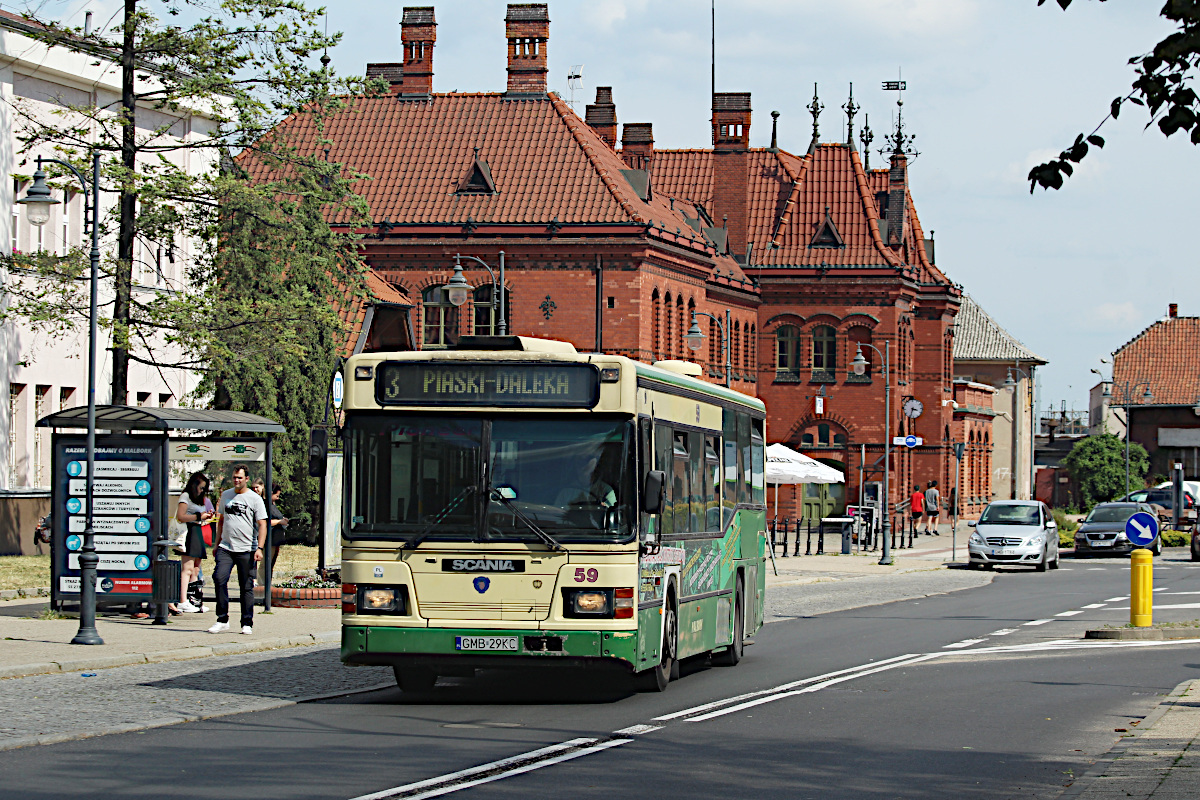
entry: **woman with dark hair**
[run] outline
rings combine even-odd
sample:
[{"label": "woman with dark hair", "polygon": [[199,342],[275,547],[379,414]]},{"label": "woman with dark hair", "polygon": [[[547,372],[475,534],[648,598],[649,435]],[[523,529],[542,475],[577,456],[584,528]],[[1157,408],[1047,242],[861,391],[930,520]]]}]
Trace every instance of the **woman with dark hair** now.
[{"label": "woman with dark hair", "polygon": [[176,519],[187,526],[187,536],[184,550],[181,554],[182,567],[181,572],[181,602],[178,610],[187,613],[198,613],[205,610],[203,605],[196,606],[188,598],[188,587],[192,581],[197,580],[201,561],[207,558],[207,549],[204,541],[201,525],[213,517],[213,512],[205,509],[205,501],[209,488],[209,479],[201,472],[195,472],[188,479],[184,491],[180,496],[176,511]]}]

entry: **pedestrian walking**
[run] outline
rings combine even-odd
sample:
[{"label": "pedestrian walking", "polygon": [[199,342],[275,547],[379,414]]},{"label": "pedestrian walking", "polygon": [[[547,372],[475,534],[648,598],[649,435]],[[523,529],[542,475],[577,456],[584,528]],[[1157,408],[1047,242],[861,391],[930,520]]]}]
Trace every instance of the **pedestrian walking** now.
[{"label": "pedestrian walking", "polygon": [[925,496],[919,485],[915,485],[910,500],[911,525],[914,532],[920,527],[924,510]]},{"label": "pedestrian walking", "polygon": [[200,603],[193,602],[190,594],[191,584],[197,580],[201,561],[207,558],[207,550],[202,531],[202,525],[213,517],[213,513],[205,509],[206,499],[210,484],[203,472],[195,472],[189,478],[179,499],[176,509],[176,520],[186,525],[187,531],[184,548],[181,554],[181,602],[177,609],[183,613],[199,613],[205,610],[201,599]]},{"label": "pedestrian walking", "polygon": [[219,633],[230,630],[228,584],[233,568],[237,568],[241,605],[241,634],[253,634],[254,577],[257,563],[262,560],[267,534],[267,512],[263,499],[249,488],[248,469],[244,464],[235,464],[232,474],[234,486],[222,493],[217,509],[218,519],[214,551],[217,622],[207,630],[211,633]]},{"label": "pedestrian walking", "polygon": [[940,493],[937,488],[938,482],[934,480],[930,480],[924,494],[924,507],[926,523],[926,535],[941,535],[938,528],[940,515]]}]

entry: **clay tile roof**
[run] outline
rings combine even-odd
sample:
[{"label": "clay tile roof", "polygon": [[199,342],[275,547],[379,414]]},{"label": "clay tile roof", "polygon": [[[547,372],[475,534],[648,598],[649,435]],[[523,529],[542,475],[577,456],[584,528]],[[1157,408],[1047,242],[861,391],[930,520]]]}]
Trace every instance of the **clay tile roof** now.
[{"label": "clay tile roof", "polygon": [[[1132,386],[1147,381],[1153,397],[1149,404],[1200,406],[1200,337],[1200,317],[1170,317],[1154,323],[1115,352],[1113,365],[1114,393],[1119,395],[1126,381]],[[1140,405],[1143,388],[1131,392],[1130,402]],[[1113,401],[1120,402],[1126,398],[1116,396]]]},{"label": "clay tile roof", "polygon": [[507,8],[506,21],[549,21],[548,10],[547,4],[509,4]]},{"label": "clay tile roof", "polygon": [[953,360],[976,361],[1033,362],[1037,364],[1047,364],[1045,360],[1035,354],[1009,333],[984,311],[968,294],[964,293],[955,321]]},{"label": "clay tile roof", "polygon": [[658,190],[673,197],[702,205],[710,214],[712,210],[713,184],[712,152],[708,150],[655,150],[653,164],[655,185]]},{"label": "clay tile roof", "polygon": [[436,24],[435,20],[434,7],[403,7],[402,25],[429,25]]},{"label": "clay tile roof", "polygon": [[730,111],[751,111],[751,93],[717,93],[713,95],[713,110]]},{"label": "clay tile roof", "polygon": [[363,277],[368,298],[361,300],[349,297],[334,300],[334,305],[336,313],[343,324],[344,336],[342,350],[347,355],[351,353],[361,334],[367,306],[373,303],[382,303],[412,308],[412,304],[405,296],[373,270],[367,270]]}]

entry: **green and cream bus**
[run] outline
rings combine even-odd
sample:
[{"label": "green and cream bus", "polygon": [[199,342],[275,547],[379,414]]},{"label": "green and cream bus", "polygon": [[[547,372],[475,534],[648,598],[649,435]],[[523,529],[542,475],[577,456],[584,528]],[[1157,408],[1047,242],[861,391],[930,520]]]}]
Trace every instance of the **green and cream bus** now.
[{"label": "green and cream bus", "polygon": [[520,337],[464,337],[454,350],[354,355],[345,366],[341,660],[350,664],[391,665],[401,689],[429,689],[439,676],[471,675],[476,668],[620,664],[646,689],[661,691],[678,671],[678,660],[710,653],[717,664],[735,665],[747,638],[761,627],[765,576],[764,405],[756,399],[700,380],[698,366],[684,362],[639,363],[623,357],[577,353],[569,343]]}]

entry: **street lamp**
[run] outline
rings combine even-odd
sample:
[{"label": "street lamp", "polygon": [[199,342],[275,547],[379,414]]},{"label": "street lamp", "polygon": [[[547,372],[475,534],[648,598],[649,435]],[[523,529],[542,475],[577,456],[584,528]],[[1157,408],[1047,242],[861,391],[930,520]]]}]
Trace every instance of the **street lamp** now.
[{"label": "street lamp", "polygon": [[[1019,463],[1020,445],[1020,428],[1015,399],[1013,409],[1013,473],[1012,499],[1017,499],[1018,491],[1017,479]],[[1002,388],[1013,394],[1018,384],[1013,377],[1014,373],[1029,381],[1029,396],[1033,394],[1033,376],[1017,367],[1007,367],[1007,374]],[[1031,400],[1028,404],[1030,417],[1030,439],[1031,443],[1030,466],[1030,499],[1034,498],[1036,491],[1034,476],[1035,467],[1033,453],[1035,437],[1033,414],[1033,404]]]},{"label": "street lamp", "polygon": [[[1130,458],[1130,452],[1129,447],[1131,431],[1130,417],[1131,397],[1136,390],[1145,387],[1140,399],[1141,403],[1150,403],[1154,399],[1149,387],[1149,382],[1133,383],[1127,380],[1122,384],[1117,384],[1114,379],[1110,385],[1115,388],[1119,385],[1122,391],[1123,402],[1119,403],[1125,410],[1125,496],[1127,500],[1129,494]],[[1107,385],[1102,392],[1102,397],[1109,400],[1114,396],[1112,391]]]},{"label": "street lamp", "polygon": [[882,530],[883,548],[879,565],[893,565],[890,547],[891,517],[890,484],[890,456],[891,434],[890,399],[890,381],[889,377],[890,359],[890,341],[885,339],[885,346],[882,352],[874,345],[864,342],[857,344],[856,354],[850,366],[856,376],[865,374],[868,363],[862,353],[862,347],[865,346],[873,350],[883,358],[883,367],[882,376],[884,380],[885,394],[884,459],[884,473],[882,507],[883,515]]},{"label": "street lamp", "polygon": [[697,316],[705,316],[713,320],[717,325],[721,335],[721,344],[724,361],[724,385],[729,388],[731,369],[729,339],[729,330],[730,312],[727,308],[724,324],[717,316],[707,312],[692,310],[691,325],[684,337],[687,346],[694,352],[699,351],[703,344],[705,335],[699,326],[697,320]]},{"label": "street lamp", "polygon": [[492,279],[492,306],[499,309],[497,328],[499,336],[507,335],[507,324],[503,299],[505,276],[505,251],[499,251],[499,291],[497,291],[497,275],[486,262],[475,256],[456,254],[454,271],[450,280],[444,287],[449,302],[456,307],[462,306],[467,300],[473,288],[463,275],[461,259],[475,260],[487,270]]},{"label": "street lamp", "polygon": [[69,163],[56,159],[38,157],[34,180],[25,197],[15,202],[26,206],[27,220],[39,228],[49,220],[50,206],[60,202],[52,198],[42,166],[45,162],[58,164],[69,170],[81,182],[85,199],[85,222],[90,209],[91,214],[90,225],[91,243],[90,252],[90,299],[88,352],[88,400],[86,450],[87,470],[85,480],[85,518],[84,541],[79,556],[80,576],[80,623],[78,632],[72,640],[75,644],[98,645],[104,643],[95,626],[97,569],[99,558],[95,551],[93,521],[93,507],[95,460],[95,406],[98,270],[100,256],[98,226],[98,201],[100,166],[100,153],[94,150],[91,187],[79,171]]}]

